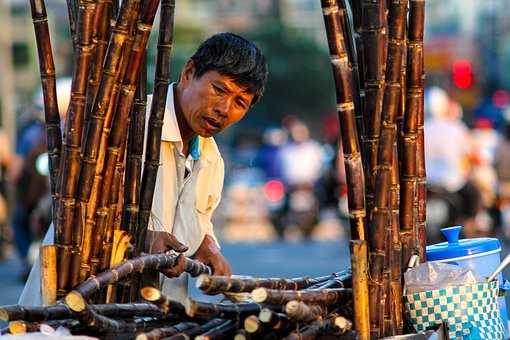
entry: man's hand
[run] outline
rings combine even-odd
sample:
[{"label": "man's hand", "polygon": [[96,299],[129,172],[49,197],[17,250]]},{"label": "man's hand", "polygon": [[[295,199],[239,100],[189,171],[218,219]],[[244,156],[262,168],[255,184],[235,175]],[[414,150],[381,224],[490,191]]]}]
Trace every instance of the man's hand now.
[{"label": "man's hand", "polygon": [[229,276],[232,274],[230,265],[229,265],[228,261],[224,258],[215,242],[210,235],[206,235],[202,243],[196,252],[193,258],[203,263],[212,267],[214,275],[220,275]]},{"label": "man's hand", "polygon": [[188,247],[179,242],[173,235],[167,232],[163,231],[156,231],[148,230],[147,232],[145,246],[147,252],[153,254],[168,252],[168,251],[173,250],[179,253],[182,253],[188,250]]},{"label": "man's hand", "polygon": [[[147,233],[145,245],[145,249],[150,253],[154,254],[161,253],[165,253],[172,250],[179,253],[182,253],[188,250],[188,247],[179,242],[173,235],[167,232],[161,231],[154,231],[148,230]],[[184,270],[184,256],[179,254],[176,264],[173,268],[169,269],[163,269],[159,271],[168,277],[177,277],[181,275]]]}]

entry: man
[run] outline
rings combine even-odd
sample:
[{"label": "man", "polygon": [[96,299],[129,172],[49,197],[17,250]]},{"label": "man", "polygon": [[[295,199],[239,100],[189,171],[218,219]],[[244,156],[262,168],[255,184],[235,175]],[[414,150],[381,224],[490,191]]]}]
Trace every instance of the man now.
[{"label": "man", "polygon": [[[174,250],[208,264],[213,268],[214,274],[229,275],[231,271],[229,264],[222,255],[217,241],[214,235],[211,217],[220,200],[224,174],[223,160],[212,136],[243,118],[247,112],[262,96],[267,77],[267,68],[264,57],[255,45],[242,37],[231,33],[221,33],[213,36],[201,44],[196,52],[185,65],[180,75],[179,82],[171,85],[169,89],[163,127],[160,157],[161,167],[158,172],[153,204],[154,223],[147,237],[148,251],[156,253]],[[187,275],[182,273],[182,265],[171,270],[161,271],[168,277],[179,277],[169,280],[163,280],[163,292],[180,301],[184,301],[187,296]],[[39,287],[30,287],[28,282],[20,300],[20,304],[33,304],[37,302],[29,298],[29,291],[39,291]]]},{"label": "man", "polygon": [[[249,109],[261,97],[267,77],[267,69],[264,58],[256,46],[245,39],[232,33],[223,33],[215,35],[204,42],[185,65],[177,84],[172,84],[169,90],[162,133],[161,156],[162,167],[159,169],[153,205],[153,213],[164,230],[152,233],[148,238],[156,241],[152,248],[152,252],[160,252],[172,249],[181,252],[185,249],[175,241],[174,237],[188,248],[184,253],[211,266],[216,275],[231,275],[230,265],[221,254],[218,243],[214,235],[211,217],[220,200],[224,174],[223,160],[214,141],[213,136],[243,118]],[[177,299],[186,296],[187,276],[183,275],[177,279],[163,281],[163,291]],[[179,269],[162,272],[170,277],[180,275]]]}]

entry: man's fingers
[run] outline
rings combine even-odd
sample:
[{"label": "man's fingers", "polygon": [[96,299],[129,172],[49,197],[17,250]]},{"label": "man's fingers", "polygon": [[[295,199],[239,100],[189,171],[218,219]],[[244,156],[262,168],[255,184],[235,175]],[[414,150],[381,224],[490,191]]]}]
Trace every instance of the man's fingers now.
[{"label": "man's fingers", "polygon": [[213,273],[214,275],[227,276],[231,276],[232,273],[231,268],[229,264],[224,257],[220,255],[215,261],[212,261]]},{"label": "man's fingers", "polygon": [[182,254],[177,257],[176,263],[174,267],[160,270],[160,272],[164,274],[166,276],[171,278],[180,276],[184,271],[185,267],[185,259],[183,255]]},{"label": "man's fingers", "polygon": [[167,237],[165,241],[166,241],[166,246],[170,249],[180,253],[186,252],[188,249],[188,247],[183,244],[176,239],[172,234],[166,233]]}]

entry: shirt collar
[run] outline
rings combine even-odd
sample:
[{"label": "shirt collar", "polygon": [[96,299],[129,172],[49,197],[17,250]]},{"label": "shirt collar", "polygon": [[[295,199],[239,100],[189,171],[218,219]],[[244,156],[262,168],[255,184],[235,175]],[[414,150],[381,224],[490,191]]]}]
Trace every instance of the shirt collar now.
[{"label": "shirt collar", "polygon": [[[178,143],[182,151],[182,139],[177,121],[174,98],[174,90],[177,83],[172,83],[169,87],[163,124],[161,137],[162,141],[173,142]],[[190,153],[191,157],[196,161],[200,158],[200,141],[199,136],[195,136],[189,143]]]}]

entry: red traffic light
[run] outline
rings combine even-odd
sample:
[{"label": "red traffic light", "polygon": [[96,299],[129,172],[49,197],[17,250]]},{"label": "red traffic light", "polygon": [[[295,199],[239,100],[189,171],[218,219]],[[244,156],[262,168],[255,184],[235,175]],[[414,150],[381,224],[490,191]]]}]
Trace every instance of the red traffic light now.
[{"label": "red traffic light", "polygon": [[452,74],[453,82],[456,87],[460,89],[466,89],[470,88],[473,84],[473,72],[471,62],[464,60],[458,60],[453,63],[452,70]]}]

